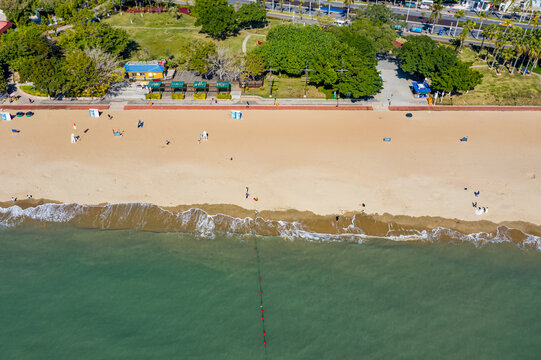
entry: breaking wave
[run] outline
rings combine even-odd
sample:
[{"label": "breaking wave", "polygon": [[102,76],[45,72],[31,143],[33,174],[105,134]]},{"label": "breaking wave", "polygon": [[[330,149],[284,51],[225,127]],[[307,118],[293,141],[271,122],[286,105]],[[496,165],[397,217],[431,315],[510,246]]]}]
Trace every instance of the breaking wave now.
[{"label": "breaking wave", "polygon": [[275,220],[266,220],[260,216],[240,218],[221,213],[211,215],[201,209],[196,208],[175,212],[147,203],[128,203],[97,206],[88,206],[77,204],[58,204],[48,203],[24,209],[16,205],[5,208],[0,207],[0,227],[9,228],[25,224],[40,223],[66,223],[85,228],[114,229],[131,229],[158,232],[180,232],[193,233],[204,238],[212,238],[217,234],[255,234],[263,236],[278,236],[290,240],[301,239],[314,242],[329,241],[348,241],[361,243],[368,240],[382,238],[395,241],[418,241],[429,242],[442,241],[468,242],[479,246],[491,243],[515,243],[521,246],[541,250],[541,237],[502,225],[498,226],[494,232],[482,232],[466,234],[452,229],[442,228],[420,230],[374,220],[370,215],[358,214],[351,217],[320,217],[316,220],[289,221]]}]

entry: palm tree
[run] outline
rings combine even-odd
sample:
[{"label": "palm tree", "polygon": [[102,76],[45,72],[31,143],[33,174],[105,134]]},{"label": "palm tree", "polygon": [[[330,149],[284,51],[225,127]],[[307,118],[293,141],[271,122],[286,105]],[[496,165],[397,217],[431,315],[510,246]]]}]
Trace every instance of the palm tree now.
[{"label": "palm tree", "polygon": [[[532,71],[537,65],[538,61],[541,54],[541,40],[537,38],[533,37],[530,38],[531,41],[530,46],[529,59],[528,63],[526,67],[526,70],[528,69],[531,59],[534,58],[533,64],[532,67]],[[523,75],[526,75],[526,73],[531,73],[531,70],[529,71],[524,71]]]},{"label": "palm tree", "polygon": [[490,69],[493,69],[494,67],[495,62],[498,56],[499,52],[504,46],[507,40],[507,39],[503,33],[499,32],[497,32],[495,36],[496,41],[495,44],[495,48],[493,56],[494,56],[493,60],[490,66]]},{"label": "palm tree", "polygon": [[453,17],[457,18],[457,22],[456,22],[454,34],[453,36],[456,36],[456,33],[459,22],[459,19],[465,17],[465,12],[462,10],[457,10],[453,15]]},{"label": "palm tree", "polygon": [[517,63],[520,58],[525,52],[527,50],[526,41],[523,40],[525,39],[519,39],[515,42],[514,51],[516,55],[516,58],[512,66],[510,73],[511,75],[513,74],[516,67]]},{"label": "palm tree", "polygon": [[481,30],[483,23],[484,20],[489,18],[486,12],[480,12],[478,18],[480,21],[480,23],[478,31],[477,38],[479,38],[480,33],[481,35]]},{"label": "palm tree", "polygon": [[438,2],[433,5],[433,9],[430,15],[429,19],[433,19],[434,20],[433,25],[431,32],[432,33],[433,33],[435,26],[438,20],[441,19],[441,13],[443,9],[443,4],[442,6],[441,2]]},{"label": "palm tree", "polygon": [[502,23],[505,28],[504,32],[503,34],[505,35],[508,29],[513,26],[513,23],[511,19],[505,19],[503,23]]},{"label": "palm tree", "polygon": [[[537,14],[533,15],[531,19],[528,23],[529,25],[533,25],[531,33],[532,32],[533,32],[540,23],[541,13],[535,13]],[[526,28],[525,34],[526,33],[528,29]]]},{"label": "palm tree", "polygon": [[514,56],[514,52],[513,48],[509,47],[508,47],[504,49],[503,50],[501,55],[504,61],[500,67],[498,73],[501,73],[502,69],[503,69],[509,60],[511,60]]},{"label": "palm tree", "polygon": [[[487,39],[492,40],[494,37],[498,29],[496,24],[490,24],[484,28],[482,32],[482,38],[483,38],[480,49],[479,54],[480,56],[483,49],[485,40]],[[488,56],[488,50],[487,52],[487,58]]]},{"label": "palm tree", "polygon": [[344,0],[344,5],[348,6],[347,7],[347,19],[349,19],[350,7],[353,3],[354,5],[355,0]]},{"label": "palm tree", "polygon": [[465,40],[473,29],[475,28],[476,24],[473,20],[469,19],[463,24],[463,29],[461,33],[459,35],[460,45],[458,49],[458,54],[461,51],[463,44]]}]

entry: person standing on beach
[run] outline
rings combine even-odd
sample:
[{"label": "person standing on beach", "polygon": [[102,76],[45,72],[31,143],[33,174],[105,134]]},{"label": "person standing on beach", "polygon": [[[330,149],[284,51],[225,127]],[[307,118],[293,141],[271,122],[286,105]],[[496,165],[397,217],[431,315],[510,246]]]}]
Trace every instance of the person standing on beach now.
[{"label": "person standing on beach", "polygon": [[250,188],[246,187],[246,191],[245,198],[248,199],[249,197],[249,189]]}]

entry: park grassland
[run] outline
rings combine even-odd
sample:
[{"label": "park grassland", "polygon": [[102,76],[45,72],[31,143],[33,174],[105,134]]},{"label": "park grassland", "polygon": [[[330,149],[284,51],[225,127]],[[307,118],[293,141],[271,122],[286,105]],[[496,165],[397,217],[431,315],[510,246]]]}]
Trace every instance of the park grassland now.
[{"label": "park grassland", "polygon": [[[291,78],[284,76],[278,77],[273,75],[273,92],[272,97],[277,98],[303,98],[304,96],[305,78]],[[269,76],[266,76],[264,87],[247,89],[243,94],[246,95],[254,95],[268,98],[270,94],[270,83]],[[320,91],[313,85],[307,85],[307,98],[319,98],[323,99],[326,97],[324,93]]]},{"label": "park grassland", "polygon": [[[179,56],[183,44],[191,40],[196,39],[211,41],[229,48],[233,51],[238,53],[242,53],[242,44],[246,37],[251,35],[246,44],[247,51],[254,49],[257,45],[258,41],[262,40],[272,26],[282,22],[275,20],[269,20],[269,26],[262,29],[243,30],[235,36],[231,36],[224,40],[214,40],[207,35],[200,32],[200,27],[195,26],[196,17],[182,14],[177,21],[175,14],[169,13],[146,13],[142,16],[138,14],[123,13],[122,15],[116,14],[104,20],[104,22],[112,26],[121,28],[127,31],[133,40],[138,43],[141,50],[146,50],[151,58],[159,59],[174,56]],[[131,55],[135,59],[138,55],[135,53]]]},{"label": "park grassland", "polygon": [[501,74],[497,74],[496,70],[491,70],[485,62],[479,58],[476,52],[468,47],[464,47],[460,57],[463,61],[472,62],[476,70],[483,74],[483,78],[482,83],[476,86],[474,90],[470,91],[459,96],[445,97],[442,104],[457,105],[541,105],[541,77],[536,74],[524,76],[516,71],[512,76],[506,68],[502,69]]}]

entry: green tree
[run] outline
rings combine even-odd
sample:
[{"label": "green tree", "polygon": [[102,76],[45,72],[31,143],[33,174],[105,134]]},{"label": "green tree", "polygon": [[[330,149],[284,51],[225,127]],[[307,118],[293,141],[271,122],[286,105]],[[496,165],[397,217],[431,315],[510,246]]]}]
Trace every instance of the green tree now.
[{"label": "green tree", "polygon": [[235,28],[236,20],[235,12],[233,6],[228,4],[227,0],[196,0],[194,10],[195,15],[197,18],[195,25],[202,27],[201,31],[207,33],[213,38],[222,39],[226,38]]},{"label": "green tree", "polygon": [[481,34],[481,31],[484,20],[488,19],[489,17],[487,13],[483,11],[479,13],[478,18],[480,20],[480,24],[478,30],[478,34],[477,38],[479,38],[479,34]]},{"label": "green tree", "polygon": [[392,12],[389,8],[384,5],[378,4],[371,4],[364,8],[359,12],[358,17],[365,18],[371,20],[375,24],[384,24],[392,26],[396,24],[400,21],[400,17],[396,14]]},{"label": "green tree", "polygon": [[375,21],[369,18],[359,16],[352,22],[350,27],[360,35],[370,39],[377,53],[382,53],[387,52],[392,49],[392,43],[396,38],[396,32],[392,23]]},{"label": "green tree", "polygon": [[181,50],[182,55],[179,59],[179,64],[181,65],[186,69],[197,71],[201,74],[207,74],[211,69],[211,65],[209,59],[210,56],[216,53],[216,46],[214,42],[195,39],[186,43],[185,43]]},{"label": "green tree", "polygon": [[126,31],[122,29],[112,27],[104,23],[88,23],[75,25],[72,29],[62,33],[58,40],[58,44],[64,49],[68,51],[77,49],[82,50],[86,48],[91,48],[98,47],[107,52],[126,57],[130,55],[127,52],[131,41]]},{"label": "green tree", "polygon": [[464,10],[458,10],[453,14],[453,18],[454,17],[457,19],[453,36],[456,36],[456,34],[460,18],[461,18],[465,17],[465,13]]},{"label": "green tree", "polygon": [[266,64],[270,64],[271,68],[296,76],[300,76],[307,62],[314,58],[316,54],[323,54],[330,57],[331,50],[335,45],[334,38],[315,25],[308,25],[301,28],[291,24],[272,27],[267,36],[265,43],[255,49],[255,52],[261,55],[264,59]]},{"label": "green tree", "polygon": [[350,17],[350,10],[351,4],[352,6],[355,2],[355,0],[344,0],[344,4],[347,8],[347,19],[351,18]]},{"label": "green tree", "polygon": [[527,50],[527,41],[523,38],[519,38],[521,39],[517,39],[514,45],[514,51],[516,55],[516,58],[512,66],[512,68],[510,72],[511,76],[513,74],[517,63],[519,59]]},{"label": "green tree", "polygon": [[27,82],[32,82],[37,90],[48,95],[53,96],[69,91],[69,86],[68,81],[65,75],[63,59],[52,58],[44,59],[40,57],[34,56],[23,59],[20,64],[19,73],[22,81]]},{"label": "green tree", "polygon": [[7,84],[5,76],[3,67],[0,67],[0,94],[4,94],[7,92],[8,88],[8,84]]},{"label": "green tree", "polygon": [[461,91],[468,91],[473,89],[482,82],[482,74],[479,72],[470,68],[471,63],[465,63],[458,60],[454,65],[432,75],[432,80],[431,87],[436,90],[444,91],[450,94]]},{"label": "green tree", "polygon": [[12,69],[17,70],[17,63],[22,59],[32,56],[40,56],[44,58],[52,56],[53,52],[52,48],[43,36],[41,31],[36,26],[24,26],[19,28],[15,31],[11,29],[0,37],[0,63],[8,64]]},{"label": "green tree", "polygon": [[250,78],[254,79],[262,74],[265,70],[265,64],[264,60],[262,56],[253,52],[250,52],[245,55],[244,64],[244,71]]},{"label": "green tree", "polygon": [[[481,46],[479,52],[480,56],[483,49],[485,40],[487,39],[492,40],[496,34],[498,30],[497,25],[493,24],[490,24],[484,28],[482,32],[482,41]],[[488,56],[488,51],[487,53],[487,58]]]},{"label": "green tree", "polygon": [[463,24],[463,29],[459,35],[459,46],[457,50],[460,53],[466,38],[467,38],[471,31],[475,28],[476,24],[473,20],[469,19]]},{"label": "green tree", "polygon": [[264,27],[267,21],[266,12],[265,8],[259,3],[250,3],[248,4],[243,4],[237,12],[238,23],[241,28],[254,27]]},{"label": "green tree", "polygon": [[8,20],[12,22],[17,26],[21,26],[27,24],[29,21],[29,17],[32,13],[32,0],[0,0],[0,7],[5,13]]},{"label": "green tree", "polygon": [[431,31],[432,34],[437,23],[440,18],[441,20],[441,13],[443,9],[443,4],[442,6],[441,2],[435,2],[431,13],[429,19],[433,20],[433,25]]},{"label": "green tree", "polygon": [[504,48],[501,55],[503,59],[504,60],[499,69],[498,71],[500,74],[502,70],[510,60],[514,57],[515,53],[514,49],[509,47],[508,48]]},{"label": "green tree", "polygon": [[402,70],[422,79],[429,77],[434,73],[440,72],[445,69],[454,65],[457,61],[457,55],[451,48],[439,45],[427,35],[420,36],[410,36],[406,37],[407,41],[398,52],[398,56]]},{"label": "green tree", "polygon": [[84,51],[76,49],[66,54],[65,63],[64,62],[63,70],[66,75],[66,79],[69,84],[69,89],[75,96],[83,96],[81,95],[91,96],[94,89],[98,84],[99,75],[95,63],[86,55]]}]

